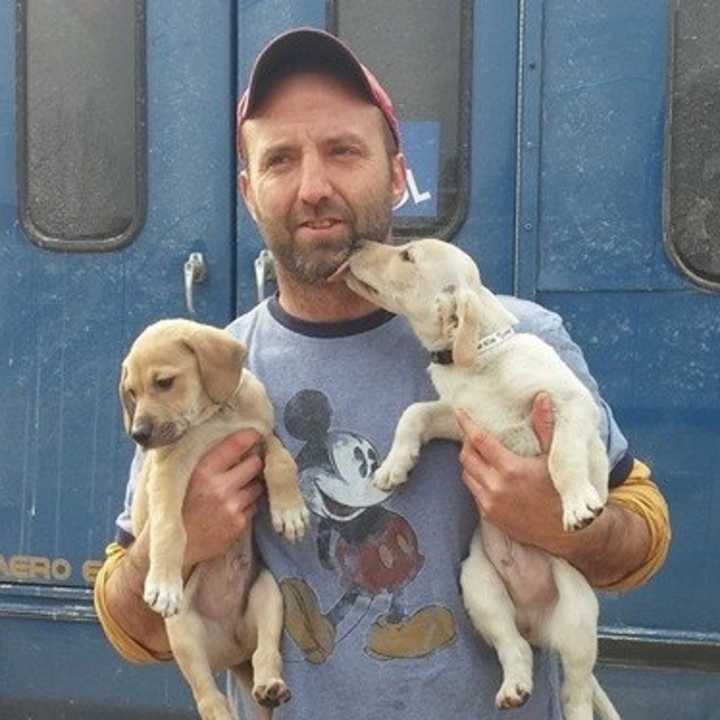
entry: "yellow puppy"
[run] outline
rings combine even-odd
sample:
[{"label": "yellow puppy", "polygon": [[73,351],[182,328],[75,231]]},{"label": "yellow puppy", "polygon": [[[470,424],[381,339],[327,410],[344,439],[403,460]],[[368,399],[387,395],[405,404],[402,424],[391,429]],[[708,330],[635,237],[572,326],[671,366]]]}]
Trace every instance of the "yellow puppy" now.
[{"label": "yellow puppy", "polygon": [[187,536],[182,521],[182,506],[191,473],[206,449],[235,431],[251,427],[261,435],[265,444],[265,476],[273,527],[292,542],[303,536],[310,517],[299,490],[296,463],[273,433],[274,419],[272,406],[261,383],[244,365],[246,348],[224,330],[181,319],[161,321],[147,328],[137,339],[123,363],[120,391],[127,433],[146,451],[132,506],[132,525],[136,537],[148,523],[150,566],[144,588],[144,600],[164,617],[173,654],[191,688],[202,720],[232,720],[226,700],[216,686],[212,673],[231,667],[243,680],[247,680],[247,660],[252,662],[252,693],[258,703],[270,707],[286,702],[291,695],[281,676],[282,660],[278,649],[283,625],[283,600],[273,576],[254,559],[250,532],[223,556],[197,564],[184,588],[181,573]]}]

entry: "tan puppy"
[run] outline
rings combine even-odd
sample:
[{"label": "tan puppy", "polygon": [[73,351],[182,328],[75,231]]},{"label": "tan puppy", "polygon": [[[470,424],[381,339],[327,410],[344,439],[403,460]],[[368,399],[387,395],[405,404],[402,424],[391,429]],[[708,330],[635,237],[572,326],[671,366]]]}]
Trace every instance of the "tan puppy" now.
[{"label": "tan puppy", "polygon": [[[608,460],[599,432],[599,411],[591,395],[551,347],[534,335],[512,331],[517,320],[482,284],[474,261],[457,247],[438,240],[426,239],[396,247],[368,242],[350,257],[346,284],[357,293],[388,310],[406,316],[423,345],[436,356],[429,370],[440,400],[412,405],[401,416],[390,453],[374,475],[374,484],[386,490],[405,482],[419,455],[421,445],[434,438],[463,439],[454,411],[465,408],[483,428],[495,434],[509,449],[522,456],[535,456],[541,451],[530,420],[531,401],[541,391],[549,392],[557,415],[548,467],[562,501],[564,530],[570,531],[585,527],[602,509],[608,494]],[[565,720],[592,720],[593,705],[602,718],[618,720],[619,716],[592,674],[597,652],[598,601],[584,577],[565,560],[549,557],[558,593],[557,603],[541,612],[514,603],[495,567],[510,540],[487,521],[481,523],[473,538],[468,559],[462,565],[461,579],[464,601],[475,627],[497,651],[504,677],[495,702],[500,709],[523,705],[532,690],[532,652],[523,634],[537,645],[550,647],[560,653],[564,671],[562,699]]]},{"label": "tan puppy", "polygon": [[261,383],[243,366],[247,351],[225,331],[185,320],[163,320],[147,328],[137,339],[123,363],[120,391],[127,433],[147,451],[132,505],[132,524],[136,537],[148,523],[150,568],[145,583],[144,598],[151,607],[166,618],[166,627],[173,654],[191,688],[202,720],[232,720],[226,699],[216,686],[212,673],[232,668],[262,706],[272,707],[287,701],[291,695],[281,676],[282,664],[279,647],[283,623],[283,600],[273,576],[255,560],[250,532],[222,557],[198,563],[183,588],[182,568],[186,542],[181,509],[191,473],[206,449],[239,429],[252,428],[262,435],[265,446],[265,476],[273,526],[291,542],[302,537],[310,518],[299,489],[295,462],[273,433],[273,409]]}]

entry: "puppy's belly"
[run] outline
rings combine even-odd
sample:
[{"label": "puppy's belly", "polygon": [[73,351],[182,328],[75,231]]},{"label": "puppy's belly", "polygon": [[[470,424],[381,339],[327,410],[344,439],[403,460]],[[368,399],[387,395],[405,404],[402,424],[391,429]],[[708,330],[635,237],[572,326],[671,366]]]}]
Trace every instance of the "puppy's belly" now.
[{"label": "puppy's belly", "polygon": [[238,620],[244,611],[248,593],[257,575],[257,564],[253,555],[251,534],[247,533],[246,537],[234,544],[224,556],[199,563],[193,572],[188,588],[192,594],[190,600],[193,610],[203,617],[221,624],[230,634],[234,633]]},{"label": "puppy's belly", "polygon": [[481,530],[484,550],[496,569],[512,599],[517,612],[516,619],[518,628],[530,641],[536,641],[534,630],[554,605],[558,597],[558,591],[553,572],[551,559],[548,554],[536,548],[517,543],[493,525],[489,523],[483,523]]}]

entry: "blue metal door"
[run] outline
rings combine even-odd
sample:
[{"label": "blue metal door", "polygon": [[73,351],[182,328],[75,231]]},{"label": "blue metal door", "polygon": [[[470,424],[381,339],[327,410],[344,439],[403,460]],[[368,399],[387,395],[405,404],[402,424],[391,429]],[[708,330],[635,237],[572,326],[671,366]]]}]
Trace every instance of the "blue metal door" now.
[{"label": "blue metal door", "polygon": [[203,253],[208,279],[192,287],[197,319],[222,326],[233,316],[235,287],[235,168],[233,154],[233,107],[235,91],[235,7],[227,0],[113,3],[106,0],[0,3],[0,457],[0,717],[70,718],[154,710],[189,704],[175,669],[133,670],[113,654],[95,623],[89,588],[122,505],[131,447],[122,428],[116,391],[119,363],[139,329],[161,317],[188,316],[183,268],[191,253]]},{"label": "blue metal door", "polygon": [[[668,173],[672,99],[669,95],[674,64],[672,33],[678,22],[675,4],[653,0],[614,0],[600,4],[587,0],[527,0],[521,18],[523,61],[520,71],[519,157],[516,292],[559,312],[582,349],[635,454],[653,468],[671,509],[675,539],[665,568],[649,586],[623,596],[602,596],[603,653],[615,663],[638,665],[638,669],[606,669],[605,679],[625,718],[680,717],[690,720],[719,719],[720,684],[717,679],[720,630],[717,609],[720,586],[717,546],[720,539],[718,481],[720,421],[720,297],[697,287],[666,251],[669,218],[663,225],[663,199],[686,189],[672,187]],[[698,64],[711,67],[702,53],[702,21],[718,23],[718,12],[706,3],[685,3],[685,22],[696,21],[685,37]],[[698,155],[708,159],[694,174],[709,179],[708,168],[716,155],[702,126],[716,121],[696,110],[697,127],[690,129]],[[716,80],[709,80],[699,90],[706,108]],[[707,194],[712,207],[717,189]]]}]

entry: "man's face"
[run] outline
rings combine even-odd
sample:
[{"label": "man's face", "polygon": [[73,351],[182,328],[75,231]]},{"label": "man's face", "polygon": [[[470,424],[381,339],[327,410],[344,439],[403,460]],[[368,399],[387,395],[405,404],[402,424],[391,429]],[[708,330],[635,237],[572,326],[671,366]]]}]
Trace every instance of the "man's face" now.
[{"label": "man's face", "polygon": [[242,132],[248,163],[241,177],[241,190],[250,211],[281,269],[301,283],[311,285],[323,282],[346,260],[352,247],[365,238],[385,243],[390,233],[392,206],[401,198],[405,185],[405,166],[402,154],[388,155],[384,133],[384,119],[379,109],[335,77],[305,72],[286,78],[275,86],[254,117],[244,123]]}]

